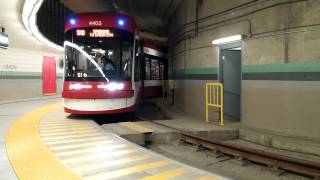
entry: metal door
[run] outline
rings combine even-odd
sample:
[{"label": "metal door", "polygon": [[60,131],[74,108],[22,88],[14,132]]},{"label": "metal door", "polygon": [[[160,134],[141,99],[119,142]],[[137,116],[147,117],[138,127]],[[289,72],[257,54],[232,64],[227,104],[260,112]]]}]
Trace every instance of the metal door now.
[{"label": "metal door", "polygon": [[227,119],[231,119],[240,120],[240,106],[241,78],[241,51],[239,50],[227,50],[223,49],[225,50],[221,50],[222,66],[222,81],[224,85],[224,112],[225,116]]},{"label": "metal door", "polygon": [[43,95],[47,96],[56,94],[56,66],[55,59],[56,58],[52,57],[43,56],[42,72],[43,88]]}]

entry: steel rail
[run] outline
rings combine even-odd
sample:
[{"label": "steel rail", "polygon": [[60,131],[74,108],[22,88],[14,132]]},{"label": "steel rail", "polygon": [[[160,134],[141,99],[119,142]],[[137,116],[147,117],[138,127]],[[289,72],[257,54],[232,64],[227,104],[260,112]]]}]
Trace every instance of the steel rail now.
[{"label": "steel rail", "polygon": [[188,134],[184,133],[180,133],[182,140],[189,143],[198,145],[205,148],[233,156],[237,157],[254,162],[274,167],[280,169],[292,172],[313,178],[319,180],[320,180],[320,164],[313,162],[295,158],[290,157],[281,155],[274,153],[268,152],[261,150],[257,150],[237,145],[233,145],[217,141],[214,141],[201,138]]}]

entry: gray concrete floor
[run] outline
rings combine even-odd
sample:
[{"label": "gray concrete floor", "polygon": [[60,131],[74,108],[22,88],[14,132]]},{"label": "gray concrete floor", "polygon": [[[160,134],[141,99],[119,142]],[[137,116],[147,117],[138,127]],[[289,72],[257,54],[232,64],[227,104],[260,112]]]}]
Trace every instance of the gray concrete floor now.
[{"label": "gray concrete floor", "polygon": [[0,102],[0,179],[7,180],[13,180],[18,179],[12,168],[8,159],[7,156],[5,144],[6,135],[10,127],[18,118],[26,113],[27,113],[38,107],[40,107],[60,100],[61,99],[53,98],[45,98],[39,100],[33,99],[29,100],[25,100],[22,102],[14,101],[16,102],[10,101],[12,102],[6,101],[7,102],[1,101]]}]

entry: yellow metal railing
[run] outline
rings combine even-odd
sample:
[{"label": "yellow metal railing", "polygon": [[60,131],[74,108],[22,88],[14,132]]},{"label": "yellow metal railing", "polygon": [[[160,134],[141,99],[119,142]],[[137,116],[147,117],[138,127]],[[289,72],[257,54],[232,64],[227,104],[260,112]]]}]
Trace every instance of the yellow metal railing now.
[{"label": "yellow metal railing", "polygon": [[215,107],[220,109],[220,125],[223,126],[224,124],[224,112],[223,107],[224,103],[223,98],[223,84],[221,83],[207,83],[206,86],[206,121],[209,122],[209,107]]}]

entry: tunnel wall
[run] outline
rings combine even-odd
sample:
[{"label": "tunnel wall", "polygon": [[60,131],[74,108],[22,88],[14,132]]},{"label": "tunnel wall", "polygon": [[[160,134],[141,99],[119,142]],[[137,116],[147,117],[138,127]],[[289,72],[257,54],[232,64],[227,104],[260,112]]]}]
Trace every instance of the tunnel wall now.
[{"label": "tunnel wall", "polygon": [[[204,92],[205,82],[217,81],[218,65],[218,49],[211,44],[212,40],[219,38],[237,34],[247,35],[242,44],[242,73],[241,104],[241,123],[243,128],[269,133],[279,134],[283,136],[304,138],[305,139],[320,140],[320,113],[319,109],[320,95],[320,35],[319,31],[320,25],[320,1],[316,0],[279,0],[275,1],[263,0],[240,0],[236,1],[204,0],[198,10],[198,22],[196,16],[197,1],[191,1],[185,0],[179,7],[169,22],[169,78],[176,80],[175,101],[175,107],[191,116],[195,116],[203,120],[205,116],[204,110],[205,106]],[[245,133],[242,133],[243,138],[259,141]]]},{"label": "tunnel wall", "polygon": [[7,49],[0,49],[0,102],[14,101],[24,99],[36,98],[43,97],[42,86],[42,64],[43,56],[55,57],[56,61],[57,85],[57,95],[61,94],[62,87],[62,69],[58,67],[59,63],[58,60],[62,55],[46,51],[39,49],[34,49],[34,50],[27,48],[16,46],[13,44]]}]

